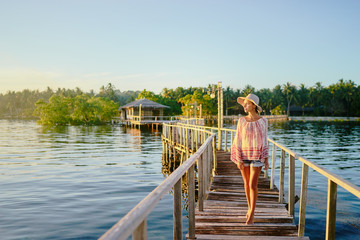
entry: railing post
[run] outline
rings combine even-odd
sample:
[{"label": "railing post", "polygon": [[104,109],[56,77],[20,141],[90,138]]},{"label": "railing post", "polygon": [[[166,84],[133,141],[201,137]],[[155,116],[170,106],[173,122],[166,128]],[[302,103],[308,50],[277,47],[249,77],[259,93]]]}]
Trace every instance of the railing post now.
[{"label": "railing post", "polygon": [[135,240],[146,240],[147,238],[147,224],[146,217],[143,222],[135,229],[132,235],[132,239]]},{"label": "railing post", "polygon": [[189,238],[187,239],[195,239],[195,180],[194,173],[195,173],[194,169],[194,165],[192,165],[189,169],[187,174],[188,180],[188,195],[189,213],[188,211],[189,217]]},{"label": "railing post", "polygon": [[191,139],[190,137],[191,141],[191,149],[194,150],[194,129],[191,129]]},{"label": "railing post", "polygon": [[285,168],[285,150],[281,149],[281,154],[280,171],[279,188],[279,203],[283,203],[284,201],[284,186]]},{"label": "railing post", "polygon": [[288,196],[288,210],[289,216],[294,216],[295,197],[295,156],[289,154],[289,181]]},{"label": "railing post", "polygon": [[224,134],[225,134],[224,139],[225,143],[223,144],[225,144],[224,149],[224,151],[227,151],[227,132],[225,129]]},{"label": "railing post", "polygon": [[198,192],[198,199],[199,211],[203,211],[204,205],[203,207],[204,199],[204,173],[203,169],[204,167],[203,160],[203,156],[201,155],[198,159],[198,187],[199,191]]},{"label": "railing post", "polygon": [[213,164],[212,157],[213,157],[212,154],[212,149],[210,143],[207,147],[208,163],[208,169],[207,176],[209,180],[209,184],[210,184],[212,173],[212,162]]},{"label": "railing post", "polygon": [[218,150],[221,150],[222,144],[222,133],[220,128],[218,128]]},{"label": "railing post", "polygon": [[194,138],[195,144],[194,142],[195,152],[198,150],[198,141],[197,143],[198,139],[197,136],[199,135],[197,134],[198,132],[196,128],[194,131],[194,136],[195,134]]},{"label": "railing post", "polygon": [[337,184],[331,180],[329,178],[328,183],[328,188],[327,207],[327,211],[326,230],[326,240],[335,240],[335,235],[336,215],[336,210],[337,190]]},{"label": "railing post", "polygon": [[304,162],[302,165],[302,174],[301,191],[300,204],[299,215],[299,219],[298,236],[300,237],[304,236],[305,229],[306,209],[307,196],[308,176],[309,167]]},{"label": "railing post", "polygon": [[212,142],[213,156],[213,176],[217,175],[216,174],[217,164],[216,149],[216,137],[215,135]]},{"label": "railing post", "polygon": [[203,161],[204,165],[203,166],[204,182],[204,199],[206,196],[206,194],[205,194],[208,189],[209,180],[208,177],[208,158],[207,151],[205,150],[202,155],[203,157]]},{"label": "railing post", "polygon": [[274,189],[274,184],[275,174],[276,158],[276,146],[273,142],[272,151],[272,157],[271,174],[270,185],[270,189]]},{"label": "railing post", "polygon": [[181,190],[182,182],[182,178],[181,177],[175,185],[174,184],[174,189],[173,208],[173,239],[178,240],[182,240],[182,210],[181,206],[182,198],[182,188]]},{"label": "railing post", "polygon": [[[189,130],[190,129],[186,128],[185,139],[186,142],[185,143],[186,153],[188,153],[189,149],[188,134]],[[188,154],[185,155],[188,156]],[[186,160],[188,158],[187,156]]]}]

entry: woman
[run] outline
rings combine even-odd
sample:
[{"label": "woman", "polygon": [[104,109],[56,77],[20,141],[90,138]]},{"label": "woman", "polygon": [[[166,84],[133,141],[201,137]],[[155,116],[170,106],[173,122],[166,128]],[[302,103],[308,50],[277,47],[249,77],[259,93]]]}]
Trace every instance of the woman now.
[{"label": "woman", "polygon": [[269,166],[268,161],[268,148],[267,135],[268,123],[267,119],[259,116],[259,114],[262,110],[259,104],[259,98],[254,94],[250,94],[245,97],[238,97],[237,102],[243,106],[245,111],[248,115],[239,119],[237,127],[237,131],[234,140],[231,153],[231,160],[236,163],[241,172],[243,178],[245,191],[248,205],[248,211],[246,215],[246,224],[254,224],[254,217],[255,209],[258,193],[258,181],[263,165],[265,170],[267,170]]}]

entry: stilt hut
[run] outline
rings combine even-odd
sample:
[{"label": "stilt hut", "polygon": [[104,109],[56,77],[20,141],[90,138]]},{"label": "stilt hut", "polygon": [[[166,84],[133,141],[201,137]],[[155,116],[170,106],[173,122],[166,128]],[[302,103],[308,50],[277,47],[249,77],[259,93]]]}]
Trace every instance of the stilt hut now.
[{"label": "stilt hut", "polygon": [[157,121],[163,119],[164,113],[164,109],[169,107],[149,100],[145,98],[143,98],[134,101],[123,106],[119,108],[121,120],[123,122],[127,122],[127,123],[139,125]]}]

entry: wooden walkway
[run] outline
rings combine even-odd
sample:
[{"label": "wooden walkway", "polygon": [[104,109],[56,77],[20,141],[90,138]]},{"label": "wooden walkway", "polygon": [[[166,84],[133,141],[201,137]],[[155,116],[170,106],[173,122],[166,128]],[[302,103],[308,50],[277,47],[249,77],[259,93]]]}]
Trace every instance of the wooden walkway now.
[{"label": "wooden walkway", "polygon": [[269,189],[271,179],[260,176],[258,187],[258,199],[255,212],[254,225],[245,225],[246,220],[245,216],[247,212],[247,203],[243,185],[243,181],[240,172],[230,159],[230,152],[217,151],[217,174],[214,178],[209,192],[207,192],[208,196],[204,203],[204,211],[200,212],[197,208],[195,214],[195,232],[197,240],[214,239],[218,240],[253,239],[299,239],[308,240],[308,237],[297,237],[297,227],[292,216],[288,216],[288,212],[284,204],[278,203],[278,189]]}]

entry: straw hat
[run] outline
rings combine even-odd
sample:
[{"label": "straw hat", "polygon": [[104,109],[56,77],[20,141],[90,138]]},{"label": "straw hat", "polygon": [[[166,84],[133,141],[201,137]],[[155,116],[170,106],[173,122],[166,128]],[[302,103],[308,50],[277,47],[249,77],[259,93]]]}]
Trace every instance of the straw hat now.
[{"label": "straw hat", "polygon": [[244,102],[246,99],[250,101],[256,105],[258,109],[259,114],[261,111],[262,113],[262,109],[259,105],[259,97],[254,94],[250,94],[245,97],[239,97],[237,98],[237,102],[243,106]]}]

